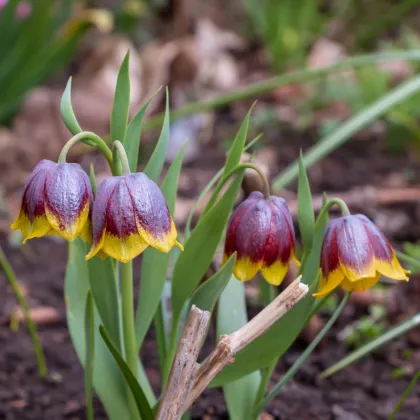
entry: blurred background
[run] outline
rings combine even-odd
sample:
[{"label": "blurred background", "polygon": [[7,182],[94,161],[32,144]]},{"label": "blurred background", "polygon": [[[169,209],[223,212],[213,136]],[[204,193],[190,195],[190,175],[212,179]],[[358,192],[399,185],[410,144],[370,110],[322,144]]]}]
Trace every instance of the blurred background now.
[{"label": "blurred background", "polygon": [[[66,255],[65,243],[54,237],[21,244],[21,238],[10,230],[9,225],[16,215],[24,183],[37,162],[43,158],[55,160],[70,135],[60,118],[60,99],[68,79],[72,75],[72,103],[81,127],[107,137],[117,73],[124,55],[130,49],[131,115],[162,86],[169,86],[172,117],[170,142],[167,158],[169,164],[185,140],[189,139],[175,215],[176,224],[182,229],[198,195],[222,165],[229,146],[251,104],[258,99],[252,115],[249,138],[264,134],[251,150],[255,161],[272,181],[276,192],[288,200],[292,214],[297,215],[295,182],[280,190],[280,173],[304,151],[331,137],[345,122],[384,100],[385,96],[417,75],[420,64],[420,0],[88,0],[0,0],[0,244],[17,273],[22,291],[30,302],[32,316],[40,329],[50,371],[47,381],[38,380],[30,340],[24,328],[18,330],[22,317],[5,277],[0,273],[0,419],[84,419],[83,374],[67,333],[63,297],[63,280]],[[352,350],[420,311],[420,287],[415,272],[411,282],[395,288],[383,283],[368,292],[354,294],[336,326],[278,398],[268,408],[263,419],[382,419],[390,412],[420,364],[420,332],[417,328],[327,380],[321,381],[318,374]],[[397,247],[418,260],[420,250],[420,93],[413,93],[350,136],[308,170],[315,206],[319,210],[323,192],[344,198],[353,212],[365,212],[385,233]],[[336,308],[337,300],[331,296],[321,315],[313,318],[301,337],[280,363],[274,378],[278,379],[323,326],[326,317]],[[142,134],[140,157],[145,162],[157,138],[165,99],[161,88],[148,108],[149,117]],[[207,391],[191,412],[196,419],[222,419],[228,417],[220,390]],[[92,161],[99,179],[108,174],[105,162],[89,149],[81,145],[72,149],[71,160],[80,162],[87,170]],[[153,386],[160,387],[152,331],[143,348],[146,369]],[[420,385],[415,387],[400,412],[400,419],[420,419]],[[258,284],[251,282],[246,284],[250,312],[258,310]],[[243,184],[243,195],[262,187],[249,175]],[[96,418],[106,418],[97,401]],[[388,55],[397,59],[383,60]]]}]

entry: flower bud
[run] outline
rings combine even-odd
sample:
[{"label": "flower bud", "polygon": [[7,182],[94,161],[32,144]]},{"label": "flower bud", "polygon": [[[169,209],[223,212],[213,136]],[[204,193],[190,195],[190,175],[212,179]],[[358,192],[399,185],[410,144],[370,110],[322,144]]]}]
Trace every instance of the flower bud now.
[{"label": "flower bud", "polygon": [[237,251],[237,260],[234,269],[234,274],[239,280],[244,281],[250,280],[260,271],[267,282],[273,285],[279,285],[287,273],[289,261],[295,256],[295,234],[291,215],[284,199],[272,195],[266,199],[261,192],[253,192],[233,213],[230,219],[226,236],[224,259],[228,258]]}]

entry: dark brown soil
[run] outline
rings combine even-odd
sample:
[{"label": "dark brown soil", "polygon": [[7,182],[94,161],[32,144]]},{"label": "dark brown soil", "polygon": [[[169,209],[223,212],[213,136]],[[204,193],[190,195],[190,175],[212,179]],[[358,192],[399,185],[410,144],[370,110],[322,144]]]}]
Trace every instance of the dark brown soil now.
[{"label": "dark brown soil", "polygon": [[[0,391],[0,419],[38,420],[45,419],[84,419],[83,373],[67,332],[63,295],[64,264],[66,257],[65,243],[49,238],[31,241],[24,254],[10,246],[4,238],[1,244],[25,289],[32,307],[49,306],[56,308],[61,320],[53,325],[40,327],[41,340],[45,349],[49,370],[48,378],[43,382],[37,377],[35,361],[28,333],[24,327],[17,333],[10,331],[8,321],[15,306],[13,295],[4,277],[0,275]],[[386,419],[410,380],[410,374],[398,379],[392,377],[396,368],[405,367],[410,364],[399,355],[405,349],[411,351],[411,360],[419,360],[419,337],[405,336],[371,356],[367,357],[327,380],[318,379],[319,373],[349,351],[337,338],[337,333],[366,310],[349,304],[328,337],[311,356],[294,379],[290,381],[281,394],[268,408],[267,412],[277,419],[316,419],[363,420]],[[325,189],[342,191],[369,183],[373,185],[383,185],[387,176],[394,171],[398,173],[409,168],[415,170],[417,164],[405,156],[385,157],[381,142],[359,141],[343,148],[311,171],[311,177],[315,179],[313,191],[320,192]],[[410,316],[419,309],[419,287],[415,284],[418,279],[414,278],[410,283],[401,285],[395,296],[397,310],[392,314],[391,324]],[[193,419],[228,419],[227,413],[220,390],[207,390],[192,411]],[[144,346],[142,356],[153,386],[159,387],[156,355],[153,340],[149,337]],[[412,420],[420,419],[420,383],[409,396],[397,419]],[[274,379],[278,380],[281,375],[298,357],[305,345],[304,340],[296,342],[279,364]],[[295,157],[297,152],[297,144],[283,145],[279,166]],[[398,240],[416,240],[419,236],[415,228],[409,232],[398,235]],[[95,419],[106,419],[100,403],[95,401]],[[401,209],[409,213],[414,226],[416,212],[413,208]]]}]

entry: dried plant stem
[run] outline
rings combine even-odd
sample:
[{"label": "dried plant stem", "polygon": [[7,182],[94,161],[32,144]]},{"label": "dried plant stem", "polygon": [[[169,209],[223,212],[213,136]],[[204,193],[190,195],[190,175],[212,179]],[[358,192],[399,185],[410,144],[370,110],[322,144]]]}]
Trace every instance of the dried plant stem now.
[{"label": "dried plant stem", "polygon": [[279,319],[292,308],[300,300],[308,293],[308,285],[300,283],[301,276],[291,283],[276,299],[245,325],[235,332],[229,335],[223,335],[215,349],[198,370],[194,381],[183,408],[183,413],[189,408],[205,389],[217,374],[226,366],[234,361],[235,354],[247,346],[264,333]]},{"label": "dried plant stem", "polygon": [[203,311],[193,305],[190,311],[174,360],[169,376],[168,382],[162,398],[156,418],[156,420],[176,420],[180,418],[183,412],[182,410],[187,396],[190,392],[199,365],[196,361],[206,333],[211,314],[207,311]]}]

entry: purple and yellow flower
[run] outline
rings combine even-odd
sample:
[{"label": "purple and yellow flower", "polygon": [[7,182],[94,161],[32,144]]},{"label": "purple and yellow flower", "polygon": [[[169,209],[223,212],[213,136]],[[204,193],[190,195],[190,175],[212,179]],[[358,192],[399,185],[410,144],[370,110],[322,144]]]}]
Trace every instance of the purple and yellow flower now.
[{"label": "purple and yellow flower", "polygon": [[291,215],[284,199],[272,195],[266,199],[261,192],[253,192],[233,213],[229,222],[226,237],[224,255],[224,261],[237,251],[237,259],[234,269],[234,274],[236,278],[242,281],[250,280],[260,271],[267,282],[273,285],[279,285],[287,273],[289,261],[295,258],[295,234]]},{"label": "purple and yellow flower", "polygon": [[85,259],[89,259],[96,255],[109,256],[122,262],[130,261],[150,246],[167,253],[176,245],[182,247],[177,241],[177,232],[163,195],[158,186],[143,173],[135,173],[125,176],[116,176],[105,179],[101,184],[98,190],[92,213],[92,232],[93,240],[92,247]]},{"label": "purple and yellow flower", "polygon": [[57,163],[47,160],[42,160],[34,169],[25,187],[19,214],[10,228],[16,230],[21,229],[24,243],[30,238],[41,237],[48,234],[57,234],[67,240],[71,240],[80,235],[86,236],[90,229],[89,218],[89,212],[94,198],[88,176],[77,163]]},{"label": "purple and yellow flower", "polygon": [[396,280],[408,280],[409,271],[405,270],[400,264],[391,246],[381,231],[365,215],[350,215],[337,218],[329,222],[321,250],[321,278],[318,292],[313,296],[322,297],[328,294],[339,285],[347,291],[364,291],[373,286],[378,282],[381,275]]}]

